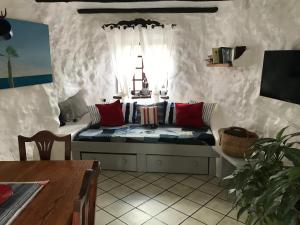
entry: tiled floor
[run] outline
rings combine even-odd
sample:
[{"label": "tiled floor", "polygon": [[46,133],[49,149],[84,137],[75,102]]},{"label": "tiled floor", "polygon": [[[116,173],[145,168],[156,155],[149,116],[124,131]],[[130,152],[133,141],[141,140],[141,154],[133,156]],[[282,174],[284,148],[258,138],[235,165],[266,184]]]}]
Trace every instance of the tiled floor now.
[{"label": "tiled floor", "polygon": [[163,224],[174,225],[178,224],[187,225],[217,225],[243,225],[245,221],[245,217],[238,221],[236,219],[237,210],[232,208],[233,205],[229,198],[225,189],[219,186],[216,178],[203,175],[166,174],[158,173],[144,173],[113,171],[103,171],[98,180],[97,207],[95,225],[102,225],[106,224],[113,225],[137,225],[141,224],[148,225],[159,225]]}]

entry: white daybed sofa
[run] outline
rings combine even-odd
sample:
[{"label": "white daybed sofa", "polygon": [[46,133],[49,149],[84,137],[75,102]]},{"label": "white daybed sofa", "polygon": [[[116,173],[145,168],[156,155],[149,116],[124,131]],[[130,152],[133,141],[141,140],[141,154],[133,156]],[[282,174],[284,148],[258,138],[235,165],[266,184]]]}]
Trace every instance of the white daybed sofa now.
[{"label": "white daybed sofa", "polygon": [[[96,142],[74,141],[74,138],[78,132],[88,127],[89,123],[89,115],[87,114],[78,122],[65,125],[58,130],[60,134],[72,134],[72,155],[73,159],[78,160],[84,159],[97,160],[101,161],[102,169],[121,170],[129,171],[150,172],[184,173],[199,174],[206,174],[214,176],[220,174],[222,164],[218,154],[213,150],[213,146],[197,145],[146,143],[136,143]],[[217,129],[228,125],[221,123],[223,123],[221,115],[217,106],[212,117],[211,125],[211,129],[217,144],[219,139]],[[217,169],[219,172],[215,173]]]}]

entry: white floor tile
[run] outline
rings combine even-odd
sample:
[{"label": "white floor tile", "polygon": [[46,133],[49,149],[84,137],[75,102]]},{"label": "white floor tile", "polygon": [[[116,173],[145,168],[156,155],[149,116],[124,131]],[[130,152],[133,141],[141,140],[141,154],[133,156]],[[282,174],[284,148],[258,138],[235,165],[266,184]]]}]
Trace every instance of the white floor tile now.
[{"label": "white floor tile", "polygon": [[121,185],[121,184],[111,179],[108,179],[104,181],[99,184],[98,187],[106,191],[108,191],[116,187]]},{"label": "white floor tile", "polygon": [[145,223],[142,225],[165,225],[165,223],[163,223],[160,221],[154,218],[150,219],[152,220],[149,220]]},{"label": "white floor tile", "polygon": [[105,180],[109,178],[105,176],[101,174],[100,174],[97,179],[97,183],[103,182]]},{"label": "white floor tile", "polygon": [[194,191],[186,197],[185,198],[189,200],[193,201],[201,205],[204,205],[213,198],[213,196],[203,192],[196,190]]},{"label": "white floor tile", "polygon": [[227,201],[221,200],[223,199],[215,198],[213,199],[204,206],[211,209],[212,209],[225,215],[231,211],[233,207],[233,204]]},{"label": "white floor tile", "polygon": [[201,191],[212,195],[216,195],[222,191],[223,189],[223,188],[217,185],[211,184],[212,183],[207,183],[203,185],[198,188]]},{"label": "white floor tile", "polygon": [[173,180],[177,182],[179,182],[187,178],[189,175],[183,174],[167,174],[165,177],[169,179]]},{"label": "white floor tile", "polygon": [[150,200],[144,203],[137,208],[143,211],[152,216],[154,216],[158,214],[167,208],[168,206],[165,205],[157,201],[152,199],[153,200]]},{"label": "white floor tile", "polygon": [[138,177],[144,174],[143,172],[129,171],[126,172],[126,173],[135,177]]},{"label": "white floor tile", "polygon": [[180,198],[180,197],[170,192],[166,191],[161,194],[155,197],[154,199],[160,202],[169,206],[173,204],[179,200]]},{"label": "white floor tile", "polygon": [[186,219],[183,223],[180,224],[182,225],[205,225],[205,224],[199,221],[195,220],[196,219],[189,217],[191,218]]},{"label": "white floor tile", "polygon": [[[118,220],[115,220],[109,223],[108,225],[127,225],[121,221],[117,219]],[[96,224],[95,223],[95,225],[96,225]]]},{"label": "white floor tile", "polygon": [[210,209],[203,207],[194,214],[193,213],[192,217],[208,225],[215,225],[223,219],[224,215],[223,215],[220,213],[214,211]]},{"label": "white floor tile", "polygon": [[115,218],[106,212],[102,210],[100,210],[96,212],[95,215],[95,225],[105,225],[110,222],[114,220]]},{"label": "white floor tile", "polygon": [[135,209],[131,211],[120,217],[119,219],[124,222],[131,225],[138,225],[142,224],[151,218],[152,217],[143,212],[137,209]]},{"label": "white floor tile", "polygon": [[121,171],[116,171],[106,170],[102,170],[101,174],[102,174],[108,177],[113,177],[121,173],[124,173]]},{"label": "white floor tile", "polygon": [[188,186],[184,185],[180,183],[177,184],[169,189],[168,191],[169,191],[183,197],[184,196],[185,196],[193,191],[194,191],[194,189]]},{"label": "white floor tile", "polygon": [[138,178],[141,179],[149,183],[151,183],[161,178],[162,176],[162,175],[155,173],[146,173],[144,174]]},{"label": "white floor tile", "polygon": [[214,177],[207,175],[193,175],[191,176],[197,179],[203,180],[204,181],[208,181],[214,178]]},{"label": "white floor tile", "polygon": [[109,205],[118,200],[117,198],[116,198],[112,195],[108,193],[103,193],[105,194],[99,195],[96,199],[96,205],[100,207],[101,208],[105,207],[105,206]]},{"label": "white floor tile", "polygon": [[120,199],[125,197],[134,192],[135,191],[131,189],[124,185],[120,186],[119,186],[115,188],[114,188],[108,192],[110,193],[116,197]]},{"label": "white floor tile", "polygon": [[186,179],[180,182],[185,185],[193,188],[197,188],[203,184],[205,183],[205,182],[199,179],[193,178],[194,177],[190,177]]},{"label": "white floor tile", "polygon": [[148,185],[143,188],[139,190],[139,192],[148,196],[148,197],[152,198],[161,193],[165,190],[161,188],[151,184],[150,184]]},{"label": "white floor tile", "polygon": [[98,196],[104,193],[105,191],[99,188],[97,188],[97,196]]},{"label": "white floor tile", "polygon": [[126,173],[122,173],[118,175],[113,177],[112,179],[120,183],[124,183],[129,181],[135,178],[135,177]]},{"label": "white floor tile", "polygon": [[139,206],[140,205],[146,201],[150,199],[150,198],[144,195],[137,192],[135,192],[126,197],[122,199],[122,200],[135,207]]},{"label": "white floor tile", "polygon": [[176,209],[176,210],[181,212],[187,215],[191,215],[202,207],[202,206],[198,204],[186,199],[183,199],[181,200],[173,205],[172,204],[172,208]]},{"label": "white floor tile", "polygon": [[130,205],[120,200],[104,208],[104,210],[111,214],[112,215],[116,217],[119,217],[124,214],[133,209],[134,208]]},{"label": "white floor tile", "polygon": [[244,225],[244,224],[240,222],[229,217],[226,217],[222,220],[221,221],[218,225]]},{"label": "white floor tile", "polygon": [[176,182],[165,177],[163,177],[158,180],[152,183],[155,185],[164,189],[168,189],[169,188],[175,184],[176,184]]},{"label": "white floor tile", "polygon": [[170,225],[174,225],[179,224],[187,218],[187,216],[171,208],[168,208],[168,209],[164,211],[158,215],[157,214],[156,218],[165,223]]},{"label": "white floor tile", "polygon": [[128,182],[124,184],[132,189],[137,190],[142,188],[146,186],[148,183],[138,178],[135,178],[135,179],[128,181],[130,182]]}]

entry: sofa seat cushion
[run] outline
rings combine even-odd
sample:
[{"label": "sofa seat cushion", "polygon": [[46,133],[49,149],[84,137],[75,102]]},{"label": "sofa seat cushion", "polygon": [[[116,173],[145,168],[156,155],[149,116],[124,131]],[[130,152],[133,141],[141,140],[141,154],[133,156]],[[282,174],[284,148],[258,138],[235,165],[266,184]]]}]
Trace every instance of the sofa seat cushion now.
[{"label": "sofa seat cushion", "polygon": [[189,128],[183,128],[171,126],[160,126],[154,129],[144,127],[140,125],[135,124],[131,124],[118,127],[102,127],[95,129],[93,129],[90,127],[79,132],[74,139],[76,141],[104,142],[123,142],[146,143],[167,143],[174,144],[197,145],[215,145],[215,140],[210,129],[208,127],[204,127],[195,129]]}]

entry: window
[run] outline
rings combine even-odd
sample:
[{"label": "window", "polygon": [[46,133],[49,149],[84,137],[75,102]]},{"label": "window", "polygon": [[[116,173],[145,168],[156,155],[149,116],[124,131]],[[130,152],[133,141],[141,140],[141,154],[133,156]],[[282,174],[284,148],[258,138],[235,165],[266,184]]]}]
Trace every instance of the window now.
[{"label": "window", "polygon": [[151,26],[146,28],[142,27],[123,29],[124,28],[108,30],[107,29],[106,34],[111,54],[114,73],[117,79],[118,95],[128,98],[147,98],[155,96],[159,96],[160,91],[163,89],[165,94],[168,87],[168,82],[169,74],[172,73],[173,61],[172,53],[173,39],[173,31],[172,27],[158,27],[152,28]]}]

